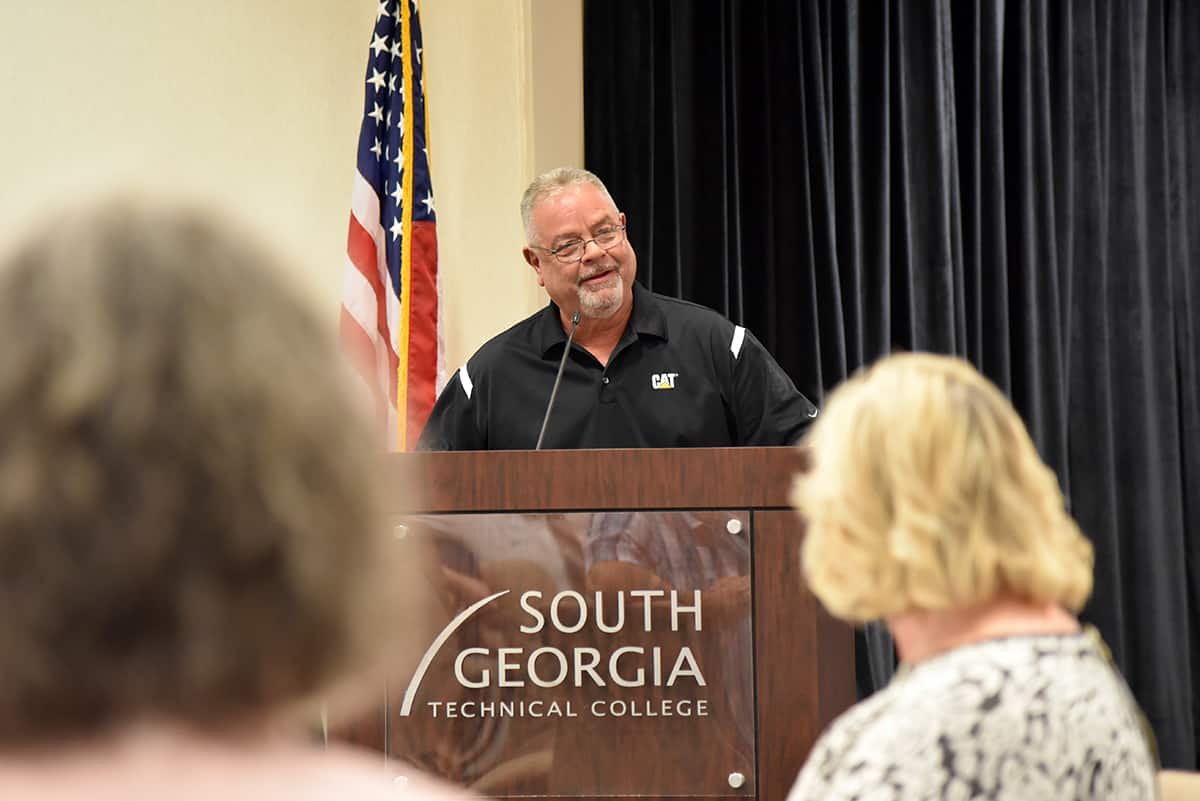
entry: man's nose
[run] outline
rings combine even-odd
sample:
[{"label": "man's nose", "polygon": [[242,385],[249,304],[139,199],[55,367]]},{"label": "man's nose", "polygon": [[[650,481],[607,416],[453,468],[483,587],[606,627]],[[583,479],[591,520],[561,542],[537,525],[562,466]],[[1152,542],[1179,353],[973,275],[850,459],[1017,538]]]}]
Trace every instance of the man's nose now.
[{"label": "man's nose", "polygon": [[594,259],[606,253],[605,249],[598,245],[594,239],[590,239],[584,242],[581,260],[586,262]]}]

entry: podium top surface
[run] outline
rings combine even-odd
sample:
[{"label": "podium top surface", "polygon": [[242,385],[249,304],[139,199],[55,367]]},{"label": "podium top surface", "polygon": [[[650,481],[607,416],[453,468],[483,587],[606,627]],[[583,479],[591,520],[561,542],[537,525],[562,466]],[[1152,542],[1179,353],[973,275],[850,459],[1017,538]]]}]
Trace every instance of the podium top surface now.
[{"label": "podium top surface", "polygon": [[393,491],[389,511],[397,513],[430,512],[508,512],[664,509],[760,509],[789,507],[788,496],[794,474],[807,466],[807,453],[794,447],[749,447],[735,448],[633,449],[429,452],[388,455],[384,468]]}]

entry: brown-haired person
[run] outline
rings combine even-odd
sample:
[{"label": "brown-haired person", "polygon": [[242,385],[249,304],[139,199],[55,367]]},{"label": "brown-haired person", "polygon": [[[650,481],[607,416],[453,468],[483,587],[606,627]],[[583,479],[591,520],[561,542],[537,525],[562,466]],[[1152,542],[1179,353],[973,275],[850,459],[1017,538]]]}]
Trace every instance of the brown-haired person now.
[{"label": "brown-haired person", "polygon": [[833,615],[855,623],[884,619],[895,640],[903,666],[890,686],[844,713],[819,740],[791,792],[790,801],[837,801],[841,799],[993,799],[997,801],[1139,801],[1156,798],[1153,751],[1132,696],[1095,636],[1081,630],[1075,615],[1092,591],[1092,548],[1068,514],[1054,474],[1044,465],[1018,415],[999,391],[963,360],[931,355],[901,355],[888,358],[837,388],[806,440],[812,459],[811,471],[797,478],[792,499],[808,525],[802,556],[809,587]]},{"label": "brown-haired person", "polygon": [[[318,698],[350,698],[350,674],[390,670],[393,645],[420,612],[408,596],[413,566],[397,563],[382,533],[369,430],[340,380],[341,360],[317,313],[298,298],[271,254],[250,243],[247,233],[185,208],[116,199],[55,214],[0,261],[0,586],[0,799],[310,799],[395,798],[396,788],[378,756],[308,745],[306,731],[319,716]],[[443,791],[413,775],[406,795],[435,797]]]}]

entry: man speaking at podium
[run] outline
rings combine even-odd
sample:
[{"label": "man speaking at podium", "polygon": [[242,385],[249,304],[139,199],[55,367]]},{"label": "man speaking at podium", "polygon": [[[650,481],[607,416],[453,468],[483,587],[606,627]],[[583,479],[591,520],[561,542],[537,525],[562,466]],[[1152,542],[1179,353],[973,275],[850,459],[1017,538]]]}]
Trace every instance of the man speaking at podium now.
[{"label": "man speaking at podium", "polygon": [[522,251],[551,300],[545,308],[486,342],[450,380],[439,397],[420,439],[422,450],[488,450],[550,448],[712,447],[792,444],[818,413],[753,335],[710,309],[650,292],[635,283],[637,259],[626,235],[626,220],[597,176],[585,170],[563,166],[537,177],[525,192],[520,206],[528,244]]},{"label": "man speaking at podium", "polygon": [[[535,179],[523,195],[521,210],[528,245],[522,252],[550,299],[546,307],[485,343],[452,378],[440,396],[419,442],[425,450],[469,450],[708,447],[792,444],[818,413],[753,335],[711,310],[648,291],[635,283],[637,260],[625,233],[626,220],[597,176],[582,169],[558,168]],[[719,692],[693,688],[575,685],[566,696],[581,710],[612,702],[652,704],[704,696],[713,706],[703,719],[678,717],[634,718],[589,715],[556,724],[549,758],[536,770],[515,768],[532,762],[524,754],[506,768],[522,775],[521,792],[556,795],[685,795],[700,786],[723,787],[731,766],[753,766],[754,729],[748,538],[730,536],[718,515],[688,512],[604,512],[586,516],[538,515],[485,519],[482,525],[502,526],[502,536],[479,535],[479,520],[438,520],[444,539],[487,544],[488,576],[522,559],[539,566],[556,554],[572,579],[551,584],[556,591],[584,592],[587,598],[617,598],[626,591],[704,593],[705,630],[692,632],[646,623],[617,635],[591,627],[572,636],[583,651],[611,652],[618,644],[640,653],[693,653]],[[519,541],[556,543],[535,557],[511,544]],[[519,582],[506,575],[485,587],[490,592]],[[646,615],[667,614],[663,602],[646,605]],[[659,755],[654,759],[629,759],[630,753]],[[520,575],[537,574],[527,564]]]}]

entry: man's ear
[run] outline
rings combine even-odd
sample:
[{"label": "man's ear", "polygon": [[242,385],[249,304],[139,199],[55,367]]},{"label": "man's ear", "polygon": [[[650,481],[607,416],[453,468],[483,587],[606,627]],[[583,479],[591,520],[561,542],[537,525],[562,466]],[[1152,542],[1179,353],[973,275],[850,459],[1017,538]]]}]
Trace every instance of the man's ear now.
[{"label": "man's ear", "polygon": [[522,254],[525,260],[534,270],[537,275],[539,286],[545,286],[539,259],[536,253],[530,247],[526,247],[522,249]]}]

